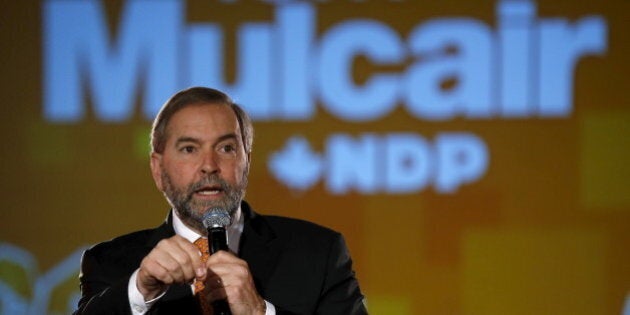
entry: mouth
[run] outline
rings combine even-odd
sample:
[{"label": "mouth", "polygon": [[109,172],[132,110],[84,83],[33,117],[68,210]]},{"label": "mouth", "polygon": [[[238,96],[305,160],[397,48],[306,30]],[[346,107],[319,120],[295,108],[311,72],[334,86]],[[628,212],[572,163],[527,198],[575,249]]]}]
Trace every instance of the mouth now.
[{"label": "mouth", "polygon": [[199,196],[208,197],[215,196],[219,195],[223,193],[223,190],[220,185],[212,185],[208,186],[204,186],[194,191],[195,195]]}]

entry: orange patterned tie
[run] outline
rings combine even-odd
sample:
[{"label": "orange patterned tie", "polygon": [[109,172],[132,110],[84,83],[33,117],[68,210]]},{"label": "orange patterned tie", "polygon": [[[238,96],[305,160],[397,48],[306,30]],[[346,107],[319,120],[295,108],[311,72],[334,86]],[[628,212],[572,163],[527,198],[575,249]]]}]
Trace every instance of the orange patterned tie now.
[{"label": "orange patterned tie", "polygon": [[[210,304],[207,300],[202,297],[203,294],[201,292],[205,287],[203,281],[195,281],[194,285],[195,287],[195,294],[200,303],[202,310],[203,315],[212,315],[212,308]],[[201,258],[204,263],[207,261],[210,255],[209,250],[208,240],[204,238],[198,238],[193,244],[200,250],[201,254]]]}]

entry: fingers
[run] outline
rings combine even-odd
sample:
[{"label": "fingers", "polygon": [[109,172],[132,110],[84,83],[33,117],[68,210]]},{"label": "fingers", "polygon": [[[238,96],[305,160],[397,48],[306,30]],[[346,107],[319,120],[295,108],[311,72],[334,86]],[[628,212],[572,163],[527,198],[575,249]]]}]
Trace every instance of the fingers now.
[{"label": "fingers", "polygon": [[204,265],[200,257],[198,249],[192,244],[179,235],[175,237],[163,240],[156,246],[155,255],[158,264],[160,264],[177,283],[189,282],[197,277],[197,269],[201,268],[205,271]]},{"label": "fingers", "polygon": [[208,288],[216,288],[234,286],[238,287],[245,286],[249,286],[254,287],[254,283],[247,262],[237,257],[231,253],[223,251],[220,251],[210,256],[206,264],[209,274],[206,280]]},{"label": "fingers", "polygon": [[233,253],[221,250],[211,255],[206,263],[205,263],[207,267],[222,265],[229,265],[233,264],[238,265],[244,267],[248,269],[248,263],[234,255]]},{"label": "fingers", "polygon": [[139,290],[146,297],[145,292],[151,293],[166,286],[176,283],[191,283],[195,279],[203,281],[206,276],[206,268],[200,257],[200,254],[196,246],[180,236],[175,236],[160,241],[156,246],[142,261],[138,275],[137,284]]},{"label": "fingers", "polygon": [[227,299],[227,295],[226,290],[223,286],[223,282],[217,276],[206,279],[204,283],[205,287],[204,289],[204,293],[207,299],[212,302],[213,301]]},{"label": "fingers", "polygon": [[255,311],[259,311],[262,306],[264,311],[264,301],[259,295],[257,291],[250,271],[247,263],[230,253],[222,251],[212,254],[206,263],[208,270],[208,275],[205,281],[205,288],[204,293],[209,301],[213,301],[223,299],[227,299],[234,314],[247,313],[249,314]]}]

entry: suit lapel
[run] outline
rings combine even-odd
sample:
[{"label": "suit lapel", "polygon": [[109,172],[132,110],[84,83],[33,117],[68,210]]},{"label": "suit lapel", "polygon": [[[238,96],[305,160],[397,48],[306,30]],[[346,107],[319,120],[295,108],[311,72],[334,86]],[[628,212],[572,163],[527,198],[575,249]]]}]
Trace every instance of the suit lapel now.
[{"label": "suit lapel", "polygon": [[247,262],[253,275],[256,286],[261,295],[265,296],[265,284],[269,283],[269,279],[274,271],[279,254],[282,247],[281,241],[276,236],[272,228],[264,217],[256,214],[245,201],[243,202],[241,208],[245,216],[245,223],[243,232],[240,243],[239,256]]},{"label": "suit lapel", "polygon": [[151,250],[157,245],[157,243],[163,239],[171,237],[175,235],[175,232],[173,228],[172,221],[172,211],[170,211],[166,219],[163,224],[156,228],[151,236],[147,240],[145,246]]}]

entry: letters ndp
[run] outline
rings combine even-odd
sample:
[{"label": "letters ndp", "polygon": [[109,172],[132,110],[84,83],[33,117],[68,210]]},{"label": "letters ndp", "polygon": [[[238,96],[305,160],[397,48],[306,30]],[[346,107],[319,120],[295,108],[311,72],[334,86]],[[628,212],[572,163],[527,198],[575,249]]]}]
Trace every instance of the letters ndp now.
[{"label": "letters ndp", "polygon": [[[307,123],[315,119],[317,105],[340,120],[352,123],[379,122],[399,106],[420,123],[424,121],[537,119],[569,117],[573,110],[573,82],[575,69],[582,57],[605,54],[607,46],[607,24],[601,16],[586,16],[571,21],[560,17],[538,18],[534,1],[510,0],[496,2],[496,28],[474,18],[436,18],[420,22],[405,35],[375,19],[346,19],[317,34],[317,2],[287,2],[275,5],[274,21],[253,21],[241,24],[236,31],[235,81],[227,82],[224,73],[225,31],[217,22],[186,23],[185,1],[174,0],[156,1],[127,0],[119,18],[118,36],[114,39],[108,34],[103,5],[98,1],[47,1],[44,6],[44,116],[49,122],[68,124],[80,122],[86,113],[84,95],[89,94],[95,117],[103,122],[122,123],[132,118],[137,94],[143,93],[142,115],[151,120],[165,99],[175,90],[192,85],[212,86],[225,91],[245,107],[254,120]],[[416,133],[359,134],[329,134],[322,147],[323,152],[315,152],[305,136],[293,135],[267,160],[270,173],[291,189],[306,190],[321,181],[333,195],[350,192],[407,194],[421,191],[431,186],[438,193],[455,193],[462,185],[475,182],[484,176],[490,165],[489,149],[483,139],[470,131],[441,131],[430,140]],[[353,64],[358,57],[366,58],[372,65],[403,69],[398,72],[374,71],[361,84],[354,79]],[[441,85],[448,79],[457,82],[447,89]]]}]

